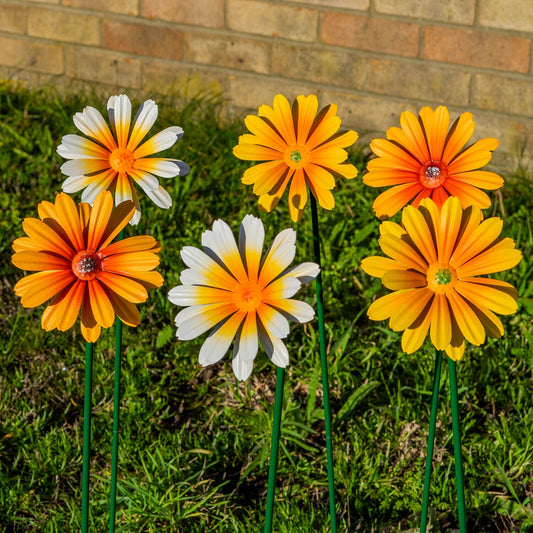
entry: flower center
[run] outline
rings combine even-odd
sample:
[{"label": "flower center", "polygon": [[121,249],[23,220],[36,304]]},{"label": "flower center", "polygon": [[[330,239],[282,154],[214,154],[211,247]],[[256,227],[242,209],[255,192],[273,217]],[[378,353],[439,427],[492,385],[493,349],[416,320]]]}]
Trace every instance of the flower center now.
[{"label": "flower center", "polygon": [[309,161],[309,151],[306,146],[302,145],[295,144],[287,147],[284,153],[284,160],[287,165],[292,169],[296,169],[304,167]]},{"label": "flower center", "polygon": [[424,165],[420,171],[420,181],[424,187],[429,188],[435,188],[443,184],[447,177],[447,173],[446,168],[440,161],[430,161]]},{"label": "flower center", "polygon": [[241,311],[248,312],[256,310],[262,300],[262,291],[260,287],[257,283],[250,281],[242,282],[234,291],[233,296],[234,303]]},{"label": "flower center", "polygon": [[72,261],[72,270],[77,277],[82,280],[93,280],[101,270],[101,263],[99,257],[94,253],[90,251],[82,251],[77,254]]},{"label": "flower center", "polygon": [[109,160],[111,167],[117,172],[123,172],[127,173],[133,169],[135,159],[132,152],[125,148],[117,148],[111,152]]},{"label": "flower center", "polygon": [[457,276],[455,270],[447,264],[436,263],[430,266],[427,273],[427,277],[428,287],[436,293],[441,294],[445,293],[456,286]]}]

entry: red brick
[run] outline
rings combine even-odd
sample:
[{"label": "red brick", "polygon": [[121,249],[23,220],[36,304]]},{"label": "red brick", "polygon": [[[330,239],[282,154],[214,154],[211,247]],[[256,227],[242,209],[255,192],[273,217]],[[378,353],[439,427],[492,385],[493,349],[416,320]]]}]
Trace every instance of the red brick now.
[{"label": "red brick", "polygon": [[306,85],[298,82],[291,82],[287,80],[280,81],[265,77],[243,75],[241,76],[231,76],[229,80],[229,95],[231,103],[239,112],[250,111],[257,113],[259,106],[264,104],[272,106],[275,95],[280,93],[284,95],[291,101],[297,96],[301,94],[305,95],[316,94],[318,90],[310,84]]},{"label": "red brick", "polygon": [[285,44],[276,44],[273,49],[272,58],[272,73],[284,77],[301,79],[330,85],[350,87],[354,89],[361,89],[366,79],[366,60],[356,56],[355,50],[331,50],[322,46],[318,48],[313,46],[292,46]]},{"label": "red brick", "polygon": [[130,15],[138,15],[138,0],[63,0],[62,4],[63,6],[79,8],[83,9],[125,14]]},{"label": "red brick", "polygon": [[103,42],[105,48],[140,55],[177,60],[182,59],[182,43],[183,37],[181,32],[170,28],[156,26],[151,24],[147,24],[127,23],[115,20],[109,19],[103,21]]},{"label": "red brick", "polygon": [[498,76],[479,74],[475,76],[474,93],[474,104],[479,108],[516,115],[523,117],[533,117],[533,85],[529,79],[516,79],[503,76]]},{"label": "red brick", "polygon": [[91,82],[96,82],[117,87],[140,88],[141,80],[140,60],[136,59],[131,59],[111,52],[98,50],[93,48],[71,47],[65,49],[66,73],[69,77],[80,79]]},{"label": "red brick", "polygon": [[286,0],[294,3],[307,4],[311,4],[320,6],[324,6],[328,8],[343,8],[357,10],[369,10],[370,0]]},{"label": "red brick", "polygon": [[16,67],[21,70],[25,69],[52,74],[59,74],[63,73],[63,54],[61,45],[35,42],[25,39],[4,37],[0,36],[0,49],[2,52],[0,55],[0,63],[7,66]]},{"label": "red brick", "polygon": [[163,20],[167,22],[178,22],[206,27],[221,28],[224,26],[224,0],[141,0],[141,16],[151,19],[154,18]]},{"label": "red brick", "polygon": [[335,12],[323,12],[322,19],[321,37],[323,42],[336,45],[397,55],[414,57],[418,55],[419,45],[419,24],[408,23],[390,19]]},{"label": "red brick", "polygon": [[441,21],[472,25],[475,19],[475,0],[448,0],[444,1],[432,0],[374,0],[374,4],[375,10],[379,13],[384,13],[394,15],[401,15],[412,18],[422,18],[434,21]]},{"label": "red brick", "polygon": [[55,9],[49,9],[33,8],[28,11],[28,34],[32,36],[61,41],[71,42],[90,45],[96,45],[100,44],[100,34],[99,19],[95,17],[59,11]]},{"label": "red brick", "polygon": [[484,26],[513,30],[518,31],[533,32],[533,3],[529,0],[484,0],[479,2],[479,23]]},{"label": "red brick", "polygon": [[367,90],[389,96],[393,95],[418,100],[422,103],[433,102],[446,104],[465,105],[469,104],[469,95],[471,76],[461,70],[429,65],[420,61],[392,60],[382,60],[370,59]]},{"label": "red brick", "polygon": [[529,69],[531,40],[524,38],[484,31],[475,31],[435,26],[427,26],[425,30],[424,43],[424,58],[466,65],[527,73]]},{"label": "red brick", "polygon": [[185,37],[185,58],[188,62],[221,66],[265,74],[270,72],[270,44],[249,39],[236,38],[232,36],[211,35],[198,32],[186,32]]},{"label": "red brick", "polygon": [[176,95],[187,100],[198,95],[209,95],[226,93],[226,78],[227,74],[213,69],[203,69],[195,67],[188,67],[181,64],[155,60],[157,61],[143,61],[142,68],[142,88],[144,93],[153,92]]},{"label": "red brick", "polygon": [[13,4],[5,4],[0,6],[0,31],[3,31],[13,33],[25,33],[27,24],[27,7],[18,6]]},{"label": "red brick", "polygon": [[298,41],[311,42],[315,41],[317,36],[318,14],[316,10],[290,6],[285,6],[269,2],[263,2],[248,0],[228,0],[227,11],[227,24],[233,30],[241,32],[250,33],[273,37],[279,37]]},{"label": "red brick", "polygon": [[[404,103],[383,98],[378,98],[369,96],[357,95],[347,92],[333,91],[324,91],[321,98],[324,103],[335,103],[338,107],[338,115],[342,120],[343,127],[354,128],[360,133],[361,137],[360,144],[369,143],[371,139],[377,136],[384,136],[384,132],[391,126],[398,126],[400,121],[400,116],[403,111],[409,110],[413,112],[417,111],[416,105],[408,103]],[[366,135],[361,134],[366,131]]]}]

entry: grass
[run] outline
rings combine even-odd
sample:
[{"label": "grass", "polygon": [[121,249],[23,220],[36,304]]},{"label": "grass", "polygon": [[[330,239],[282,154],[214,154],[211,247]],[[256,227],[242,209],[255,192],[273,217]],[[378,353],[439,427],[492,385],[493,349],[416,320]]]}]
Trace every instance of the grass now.
[{"label": "grass", "polygon": [[[202,370],[196,359],[202,340],[177,342],[172,321],[178,310],[165,297],[184,267],[178,253],[183,245],[199,246],[201,233],[217,218],[223,218],[236,230],[245,213],[258,214],[255,195],[239,181],[246,164],[232,157],[231,150],[243,128],[242,122],[223,120],[218,99],[205,97],[184,102],[169,96],[157,98],[161,114],[154,131],[176,123],[186,130],[183,139],[168,152],[192,166],[188,177],[165,181],[175,203],[168,211],[158,210],[144,197],[141,223],[127,234],[152,233],[162,244],[160,271],[167,281],[141,308],[142,322],[138,328],[124,328],[124,342],[117,528],[121,532],[262,532],[276,372],[261,352],[251,379],[244,383],[235,382],[228,359]],[[52,200],[61,187],[60,158],[54,151],[62,135],[75,132],[71,115],[89,104],[103,110],[106,102],[94,94],[59,95],[53,90],[33,91],[0,85],[0,289],[2,301],[0,312],[0,532],[72,532],[80,528],[81,468],[84,344],[79,330],[46,333],[39,328],[42,309],[22,309],[11,288],[23,274],[10,264],[11,242],[22,234],[21,220],[35,215],[38,201]],[[384,293],[378,280],[367,277],[358,266],[363,257],[377,252],[377,227],[370,205],[377,192],[356,179],[339,183],[333,212],[320,211],[332,409],[339,532],[394,532],[418,528],[430,402],[434,351],[429,344],[411,356],[400,352],[399,336],[382,323],[369,323],[365,311],[375,295]],[[494,214],[505,218],[504,234],[514,238],[525,259],[504,277],[520,289],[519,312],[504,319],[506,337],[469,350],[458,366],[468,522],[471,532],[533,531],[532,497],[533,491],[533,288],[531,172],[523,167],[505,174],[506,186],[494,196]],[[277,532],[302,533],[328,531],[327,479],[316,322],[293,328],[287,344],[293,361],[287,372],[274,526]],[[111,330],[104,332],[95,348],[91,480],[91,525],[94,532],[107,530],[110,474],[114,336]],[[446,373],[443,369],[430,513],[433,532],[457,528],[451,423]],[[283,228],[292,226],[284,201],[273,214],[262,216],[270,239]],[[298,226],[298,262],[312,257],[310,212]],[[366,160],[364,149],[349,154],[362,173]],[[314,287],[308,287],[300,294],[314,305]]]}]

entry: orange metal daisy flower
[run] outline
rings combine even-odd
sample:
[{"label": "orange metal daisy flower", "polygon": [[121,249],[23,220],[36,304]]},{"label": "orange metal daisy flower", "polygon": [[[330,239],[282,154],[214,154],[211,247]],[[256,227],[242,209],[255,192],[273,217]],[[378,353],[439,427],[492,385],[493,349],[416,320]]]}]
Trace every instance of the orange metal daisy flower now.
[{"label": "orange metal daisy flower", "polygon": [[61,171],[69,177],[63,182],[62,188],[64,192],[73,193],[83,189],[81,200],[92,204],[100,191],[109,190],[115,193],[115,201],[117,205],[127,200],[133,200],[136,208],[130,224],[138,224],[141,214],[139,202],[133,183],[137,183],[157,206],[167,209],[173,204],[169,194],[159,183],[158,177],[167,178],[186,175],[189,171],[188,165],[176,159],[146,157],[171,147],[183,134],[183,128],[176,126],[169,127],[143,142],[158,115],[158,107],[153,100],[144,101],[131,125],[132,106],[127,95],[110,96],[107,106],[111,127],[110,129],[99,111],[89,105],[82,112],[74,114],[74,125],[89,138],[71,134],[64,136],[57,150],[60,156],[70,160],[61,165]]},{"label": "orange metal daisy flower", "polygon": [[480,276],[505,270],[518,264],[522,255],[511,238],[499,238],[503,223],[497,216],[484,220],[480,209],[473,205],[464,210],[456,197],[449,197],[441,208],[431,199],[422,200],[419,207],[407,206],[402,213],[402,226],[390,221],[383,222],[380,227],[380,247],[389,257],[374,256],[362,260],[361,268],[369,274],[382,279],[383,284],[394,292],[374,301],[368,310],[368,317],[373,320],[390,319],[389,324],[394,331],[403,331],[402,348],[406,353],[412,353],[421,346],[429,330],[431,341],[437,349],[444,350],[454,361],[462,357],[466,340],[475,345],[481,345],[487,336],[500,337],[504,332],[502,323],[495,313],[506,315],[516,312],[517,292],[512,285],[503,281]]},{"label": "orange metal daisy flower", "polygon": [[15,253],[12,257],[13,264],[23,270],[37,272],[20,279],[14,288],[24,307],[36,307],[53,298],[43,313],[41,323],[46,331],[57,329],[64,331],[72,327],[81,311],[81,332],[88,342],[96,341],[103,327],[111,327],[117,315],[127,325],[136,326],[140,321],[140,316],[135,304],[147,301],[147,289],[162,286],[163,276],[152,270],[158,266],[160,246],[152,236],[138,236],[125,239],[111,244],[111,242],[127,224],[135,208],[132,201],[124,202],[113,208],[112,193],[104,191],[97,196],[92,207],[86,203],[80,203],[78,207],[67,194],[62,193],[57,196],[54,204],[47,202],[39,203],[38,210],[40,219],[28,218],[24,220],[23,227],[27,236],[14,240],[13,247]]},{"label": "orange metal daisy flower", "polygon": [[291,107],[286,97],[279,93],[274,99],[273,108],[263,104],[258,110],[259,116],[249,115],[245,118],[245,123],[251,134],[246,134],[239,137],[239,144],[232,149],[235,156],[244,160],[264,162],[247,169],[242,178],[243,184],[254,185],[253,192],[259,196],[259,205],[269,212],[277,205],[289,182],[292,178],[289,194],[289,212],[293,221],[300,220],[307,201],[307,185],[318,202],[324,209],[333,209],[335,202],[331,190],[335,185],[335,177],[354,178],[358,173],[354,165],[346,163],[347,153],[344,148],[351,146],[358,139],[358,134],[353,131],[338,132],[342,120],[336,115],[338,106],[330,104],[318,113],[318,101],[315,95],[306,96],[299,95]]},{"label": "orange metal daisy flower", "polygon": [[464,148],[473,133],[475,125],[471,113],[462,113],[448,131],[450,118],[446,107],[440,106],[434,111],[428,107],[422,108],[418,118],[409,111],[402,113],[400,121],[401,128],[395,127],[389,128],[386,133],[387,139],[374,139],[369,146],[378,157],[369,161],[367,168],[368,172],[363,176],[364,183],[373,187],[394,186],[378,196],[374,202],[373,207],[379,218],[391,217],[412,200],[412,205],[417,206],[423,198],[432,198],[440,208],[449,196],[456,196],[464,207],[474,205],[483,209],[491,206],[490,197],[479,188],[491,190],[501,187],[504,180],[497,174],[479,169],[490,161],[492,154],[499,144],[497,139],[486,138]]}]

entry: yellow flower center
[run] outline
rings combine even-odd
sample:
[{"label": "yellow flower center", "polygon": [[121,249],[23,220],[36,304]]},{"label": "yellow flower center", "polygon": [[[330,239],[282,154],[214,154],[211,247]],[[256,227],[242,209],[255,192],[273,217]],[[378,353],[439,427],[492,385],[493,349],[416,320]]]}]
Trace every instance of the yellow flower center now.
[{"label": "yellow flower center", "polygon": [[284,153],[284,160],[287,165],[292,169],[296,169],[304,167],[309,161],[309,151],[306,146],[302,145],[295,144],[287,147]]},{"label": "yellow flower center", "polygon": [[132,171],[135,159],[133,153],[129,150],[125,148],[116,148],[111,154],[109,160],[111,167],[117,172],[122,172],[126,173]]},{"label": "yellow flower center", "polygon": [[443,184],[447,177],[447,171],[445,165],[439,161],[430,161],[423,166],[420,171],[420,181],[423,186],[427,188],[435,188]]},{"label": "yellow flower center", "polygon": [[240,284],[233,292],[233,301],[240,311],[248,312],[256,310],[262,300],[262,288],[255,282],[247,281]]},{"label": "yellow flower center", "polygon": [[439,294],[443,294],[454,288],[457,282],[457,277],[455,269],[454,269],[447,264],[437,263],[430,266],[427,273],[427,279],[428,287],[436,293]]},{"label": "yellow flower center", "polygon": [[82,251],[77,254],[72,261],[72,270],[77,277],[82,280],[93,280],[101,270],[101,264],[100,259],[94,252],[88,251]]}]

